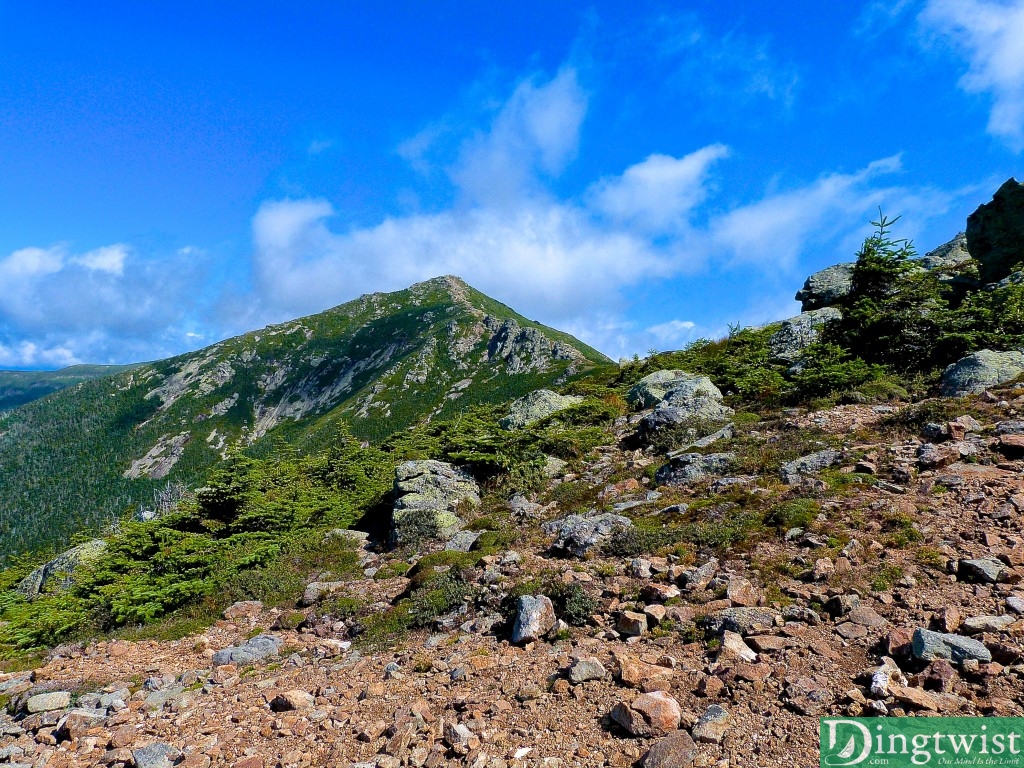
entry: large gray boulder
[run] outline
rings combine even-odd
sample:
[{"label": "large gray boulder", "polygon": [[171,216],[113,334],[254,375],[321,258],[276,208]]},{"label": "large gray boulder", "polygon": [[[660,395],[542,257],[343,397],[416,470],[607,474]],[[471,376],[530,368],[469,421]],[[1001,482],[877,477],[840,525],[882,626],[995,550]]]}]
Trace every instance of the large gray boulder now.
[{"label": "large gray boulder", "polygon": [[795,296],[796,300],[802,303],[801,310],[808,311],[833,305],[852,291],[853,285],[853,263],[842,263],[828,267],[813,274],[807,278],[803,287]]},{"label": "large gray boulder", "polygon": [[672,485],[681,486],[690,484],[713,476],[725,474],[735,462],[737,456],[732,453],[701,454],[697,453],[689,453],[675,456],[658,470],[655,476],[655,485]]},{"label": "large gray boulder", "polygon": [[69,583],[71,575],[76,568],[84,563],[94,560],[100,556],[107,547],[106,541],[99,539],[95,539],[76,546],[62,553],[50,561],[34,570],[17,585],[16,590],[26,597],[31,599],[39,595],[45,587],[56,579],[61,579],[60,587],[64,587]]},{"label": "large gray boulder", "polygon": [[433,460],[405,461],[396,468],[395,492],[396,498],[393,508],[391,538],[392,543],[399,544],[424,537],[449,538],[463,526],[463,520],[456,514],[460,505],[465,504],[476,506],[480,503],[479,489],[474,479],[466,472],[447,463]]},{"label": "large gray boulder", "polygon": [[958,664],[969,659],[974,659],[981,663],[989,663],[992,659],[991,652],[980,641],[958,635],[936,632],[921,628],[917,628],[914,633],[912,639],[912,652],[915,658],[925,661],[933,661],[937,659],[944,659]]},{"label": "large gray boulder", "polygon": [[644,408],[655,408],[659,411],[665,411],[658,418],[668,423],[678,423],[690,420],[725,421],[735,412],[722,404],[723,395],[708,377],[677,370],[663,370],[648,375],[635,384],[627,394],[627,399],[631,404]]},{"label": "large gray boulder", "polygon": [[968,249],[966,236],[965,232],[960,232],[950,241],[930,251],[918,260],[919,265],[928,270],[947,269],[954,268],[971,261],[972,257]]},{"label": "large gray boulder", "polygon": [[980,276],[982,283],[996,282],[1009,275],[1017,263],[1024,261],[1024,185],[1012,177],[998,189],[990,202],[982,205],[968,217],[966,235],[967,249],[980,266]]},{"label": "large gray boulder", "polygon": [[540,389],[514,401],[510,406],[508,415],[499,421],[499,425],[506,430],[519,429],[553,414],[578,404],[583,401],[584,397],[560,395],[547,389]]},{"label": "large gray boulder", "polygon": [[820,338],[821,328],[829,322],[840,320],[843,313],[836,307],[824,307],[819,309],[808,311],[782,322],[780,329],[769,338],[768,344],[774,358],[791,363],[796,361],[805,349]]},{"label": "large gray boulder", "polygon": [[585,515],[573,514],[559,520],[546,523],[542,527],[546,534],[558,536],[552,546],[553,549],[580,557],[584,556],[593,548],[602,544],[618,532],[633,527],[633,522],[628,518],[617,514],[592,512]]},{"label": "large gray boulder", "polygon": [[961,397],[982,392],[986,389],[1012,380],[1024,373],[1024,351],[1004,351],[981,350],[960,360],[946,368],[941,379],[940,391],[943,396],[952,397]]}]

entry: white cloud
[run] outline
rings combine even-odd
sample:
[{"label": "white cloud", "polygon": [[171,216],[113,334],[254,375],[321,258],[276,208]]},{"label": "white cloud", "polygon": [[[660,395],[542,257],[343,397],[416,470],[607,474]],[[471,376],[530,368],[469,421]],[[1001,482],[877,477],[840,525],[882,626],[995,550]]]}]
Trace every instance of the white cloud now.
[{"label": "white cloud", "polygon": [[130,253],[128,247],[122,244],[102,247],[86,253],[73,259],[74,263],[80,264],[91,270],[100,271],[119,276],[123,274],[124,263]]},{"label": "white cloud", "polygon": [[661,343],[675,344],[684,339],[688,339],[691,335],[696,326],[695,322],[675,319],[670,321],[649,327],[645,330]]},{"label": "white cloud", "polygon": [[792,190],[769,194],[759,200],[735,209],[712,222],[710,232],[716,245],[730,255],[734,263],[750,263],[791,269],[809,244],[829,242],[852,227],[858,229],[886,198],[891,191],[871,185],[879,176],[898,171],[901,166],[898,155],[873,162],[860,171],[849,174],[829,174],[807,185]]},{"label": "white cloud", "polygon": [[0,325],[0,365],[20,367],[66,365],[82,360],[99,362],[147,359],[181,350],[183,337],[176,324],[202,307],[196,291],[200,265],[192,254],[179,254],[162,261],[133,259],[129,246],[115,244],[75,254],[64,243],[47,248],[22,248],[0,258]]},{"label": "white cloud", "polygon": [[958,83],[966,92],[987,94],[993,99],[988,124],[988,132],[1004,140],[1017,151],[1024,149],[1024,1],[1001,2],[997,0],[930,0],[918,18],[925,31],[951,44],[968,64],[968,69]]},{"label": "white cloud", "polygon": [[557,176],[576,155],[580,128],[587,109],[587,99],[579,83],[575,69],[566,66],[549,82],[540,85],[533,79],[522,82],[496,115],[488,131],[477,134],[463,143],[458,161],[447,170],[453,182],[469,204],[500,205],[514,203],[525,194],[537,194],[540,190],[538,176]]},{"label": "white cloud", "polygon": [[629,168],[620,176],[602,180],[593,186],[590,192],[591,204],[616,222],[630,224],[653,234],[679,232],[688,225],[690,212],[707,197],[708,192],[707,179],[710,166],[716,161],[729,155],[725,145],[714,144],[680,158],[657,154],[650,155],[646,160]]}]

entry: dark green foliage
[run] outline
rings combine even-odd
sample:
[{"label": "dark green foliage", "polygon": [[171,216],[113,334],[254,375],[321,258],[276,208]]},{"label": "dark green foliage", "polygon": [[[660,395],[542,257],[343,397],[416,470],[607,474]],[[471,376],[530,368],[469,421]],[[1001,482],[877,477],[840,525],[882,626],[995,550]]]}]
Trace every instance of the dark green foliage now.
[{"label": "dark green foliage", "polygon": [[556,616],[572,626],[583,626],[598,609],[598,602],[592,597],[577,583],[568,584],[559,581],[549,584],[544,592],[551,600],[555,610]]},{"label": "dark green foliage", "polygon": [[826,342],[819,342],[808,347],[800,362],[799,371],[792,376],[793,381],[806,397],[818,397],[851,390],[884,377],[887,371],[882,365],[868,363],[837,344]]},{"label": "dark green foliage", "polygon": [[656,355],[643,361],[625,366],[619,380],[628,387],[649,373],[668,368],[677,368],[688,372],[706,375],[727,395],[738,395],[741,401],[771,403],[782,397],[791,389],[784,377],[785,366],[772,362],[768,340],[777,328],[770,327],[759,329],[743,329],[732,332],[727,338],[716,341],[704,339],[695,341],[682,351]]},{"label": "dark green foliage", "polygon": [[112,375],[132,368],[132,366],[75,365],[54,371],[0,371],[0,411],[9,410],[41,398],[50,394],[83,382]]},{"label": "dark green foliage", "polygon": [[457,572],[449,571],[413,592],[411,596],[411,627],[429,627],[437,619],[461,605],[471,594],[471,587]]}]

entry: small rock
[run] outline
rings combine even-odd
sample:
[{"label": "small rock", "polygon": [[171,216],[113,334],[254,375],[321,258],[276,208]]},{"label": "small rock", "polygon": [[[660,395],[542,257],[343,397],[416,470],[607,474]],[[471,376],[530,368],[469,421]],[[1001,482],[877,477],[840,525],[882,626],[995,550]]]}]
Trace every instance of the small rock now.
[{"label": "small rock", "polygon": [[698,742],[716,744],[720,744],[730,727],[732,718],[728,711],[720,705],[712,704],[707,709],[694,726],[691,732],[693,739]]},{"label": "small rock", "polygon": [[154,742],[142,748],[137,749],[132,752],[136,768],[170,768],[181,752],[171,745],[160,742]]},{"label": "small rock", "polygon": [[512,643],[517,644],[538,640],[547,635],[555,626],[556,618],[552,602],[549,598],[543,595],[535,596],[524,595],[519,599],[516,619],[512,630],[511,639]]},{"label": "small rock", "polygon": [[612,719],[632,735],[644,737],[651,736],[663,736],[678,729],[682,715],[678,702],[662,690],[643,694],[629,704],[621,702],[614,707],[610,714]]},{"label": "small rock", "polygon": [[271,710],[275,712],[283,712],[297,710],[310,709],[314,706],[315,700],[311,694],[302,690],[295,689],[284,692],[278,694],[270,703]]},{"label": "small rock", "polygon": [[1010,572],[1002,562],[993,558],[960,560],[958,567],[958,576],[965,581],[987,583],[996,583],[1008,580]]},{"label": "small rock", "polygon": [[639,636],[645,633],[648,627],[648,622],[646,614],[629,611],[623,611],[619,616],[616,626],[616,631],[623,635],[630,636]]},{"label": "small rock", "polygon": [[914,633],[912,640],[912,652],[916,658],[926,661],[931,661],[935,659],[946,659],[959,664],[972,659],[978,662],[987,663],[992,660],[991,652],[979,641],[953,634],[946,634],[934,632],[919,627]]},{"label": "small rock", "polygon": [[574,684],[578,684],[593,680],[600,680],[604,679],[607,673],[605,668],[597,658],[593,657],[575,659],[569,667],[568,676],[569,680]]},{"label": "small rock", "polygon": [[687,768],[692,765],[697,754],[696,746],[690,735],[684,731],[676,731],[656,742],[642,760],[641,768]]},{"label": "small rock", "polygon": [[984,615],[966,618],[963,623],[962,630],[964,633],[969,635],[978,634],[986,632],[998,633],[1006,631],[1009,627],[1017,622],[1019,618],[1008,615]]}]

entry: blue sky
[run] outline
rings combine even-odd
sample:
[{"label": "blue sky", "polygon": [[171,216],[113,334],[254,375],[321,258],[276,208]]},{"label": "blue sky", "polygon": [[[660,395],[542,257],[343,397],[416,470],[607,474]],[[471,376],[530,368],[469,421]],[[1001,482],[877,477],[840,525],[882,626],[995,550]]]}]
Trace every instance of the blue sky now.
[{"label": "blue sky", "polygon": [[77,362],[117,363],[153,359],[204,346],[223,337],[333,306],[367,291],[394,290],[439,274],[455,274],[529,316],[574,333],[613,357],[681,347],[696,338],[797,313],[792,297],[808,273],[853,256],[880,205],[923,252],[949,239],[1008,176],[1024,176],[1024,0],[899,0],[887,3],[454,3],[0,2],[0,366],[45,368]]}]

